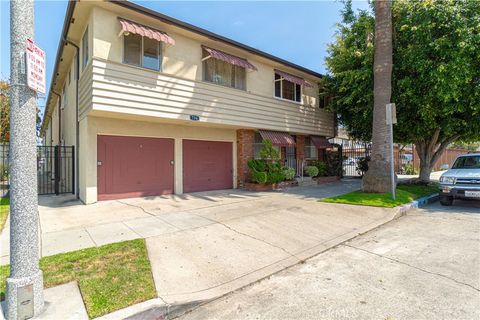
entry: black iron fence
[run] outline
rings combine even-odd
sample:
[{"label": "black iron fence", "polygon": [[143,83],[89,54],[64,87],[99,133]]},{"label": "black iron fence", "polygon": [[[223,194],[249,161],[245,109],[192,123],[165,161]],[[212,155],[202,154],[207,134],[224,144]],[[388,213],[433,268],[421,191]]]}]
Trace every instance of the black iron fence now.
[{"label": "black iron fence", "polygon": [[[333,141],[341,146],[342,154],[342,159],[343,175],[347,177],[361,177],[363,173],[362,171],[363,167],[362,165],[365,158],[369,158],[371,154],[371,142],[362,142],[344,139],[335,138]],[[394,150],[395,170],[396,174],[409,175],[418,174],[418,161],[415,161],[416,154],[412,145],[406,145],[394,144]]]},{"label": "black iron fence", "polygon": [[[75,163],[74,146],[37,146],[37,183],[39,195],[69,193],[74,193],[75,177]],[[4,197],[8,196],[9,186],[9,144],[0,144],[0,168],[1,172],[0,179],[0,197]]]}]

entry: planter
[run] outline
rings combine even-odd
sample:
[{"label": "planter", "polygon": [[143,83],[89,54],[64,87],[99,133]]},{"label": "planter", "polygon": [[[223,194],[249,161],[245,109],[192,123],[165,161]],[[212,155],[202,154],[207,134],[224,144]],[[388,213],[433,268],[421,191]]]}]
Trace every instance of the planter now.
[{"label": "planter", "polygon": [[317,181],[318,184],[328,183],[335,182],[341,179],[340,178],[339,176],[327,176],[325,177],[315,177],[314,180]]},{"label": "planter", "polygon": [[244,184],[244,188],[249,191],[259,192],[264,191],[268,191],[275,190],[275,184],[265,184],[251,183],[247,182]]},{"label": "planter", "polygon": [[247,182],[244,184],[244,188],[249,191],[260,192],[265,191],[269,191],[286,188],[294,186],[296,186],[299,184],[295,181],[284,181],[277,184],[260,184]]}]

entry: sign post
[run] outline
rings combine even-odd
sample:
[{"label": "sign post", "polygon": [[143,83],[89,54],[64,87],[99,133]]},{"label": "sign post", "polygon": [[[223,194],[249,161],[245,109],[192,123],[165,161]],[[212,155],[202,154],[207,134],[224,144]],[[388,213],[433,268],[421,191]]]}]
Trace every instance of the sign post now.
[{"label": "sign post", "polygon": [[386,122],[388,127],[389,133],[390,160],[391,187],[392,197],[394,201],[396,198],[395,182],[394,161],[394,157],[393,134],[393,124],[397,124],[396,113],[396,108],[394,103],[390,103],[386,105]]},{"label": "sign post", "polygon": [[34,35],[34,1],[11,0],[10,5],[11,84],[10,95],[11,102],[10,121],[10,147],[9,151],[10,165],[10,272],[6,282],[6,319],[28,319],[38,316],[44,310],[43,285],[43,274],[39,267],[39,224],[37,190],[37,171],[36,122],[37,112],[36,91],[45,93],[45,53],[30,40]]}]

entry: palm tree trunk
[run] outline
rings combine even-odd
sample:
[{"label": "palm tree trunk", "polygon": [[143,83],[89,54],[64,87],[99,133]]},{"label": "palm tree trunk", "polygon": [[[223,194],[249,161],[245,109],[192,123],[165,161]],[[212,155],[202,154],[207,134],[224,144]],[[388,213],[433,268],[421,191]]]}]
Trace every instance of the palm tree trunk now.
[{"label": "palm tree trunk", "polygon": [[364,176],[362,182],[362,189],[366,192],[384,193],[390,191],[391,187],[390,167],[393,165],[390,160],[389,132],[386,122],[386,104],[390,103],[391,95],[392,59],[392,31],[391,0],[377,0],[375,3],[375,42],[374,65],[374,106],[372,136],[372,149],[371,160],[369,163],[369,169]]}]

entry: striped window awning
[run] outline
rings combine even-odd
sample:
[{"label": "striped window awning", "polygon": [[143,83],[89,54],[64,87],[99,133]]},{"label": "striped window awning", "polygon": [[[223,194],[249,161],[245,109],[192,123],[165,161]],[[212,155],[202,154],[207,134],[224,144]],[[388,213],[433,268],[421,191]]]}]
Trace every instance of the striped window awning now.
[{"label": "striped window awning", "polygon": [[317,149],[326,149],[331,148],[333,147],[331,143],[324,137],[316,136],[312,136],[310,137],[311,141]]},{"label": "striped window awning", "polygon": [[128,32],[131,33],[136,34],[165,43],[169,45],[175,45],[175,40],[166,33],[137,23],[132,21],[121,18],[118,18],[122,28],[122,33]]},{"label": "striped window awning", "polygon": [[295,140],[290,134],[283,132],[261,130],[260,130],[259,131],[259,132],[261,136],[264,140],[270,140],[274,146],[283,147],[294,147],[295,145]]},{"label": "striped window awning", "polygon": [[228,63],[234,65],[242,67],[250,70],[257,71],[258,69],[252,64],[245,59],[226,53],[206,46],[203,46],[202,44],[202,48],[207,51],[210,56],[214,58]]},{"label": "striped window awning", "polygon": [[282,71],[275,69],[274,72],[286,80],[299,85],[307,87],[313,87],[313,85],[307,81],[302,78],[298,77]]}]

